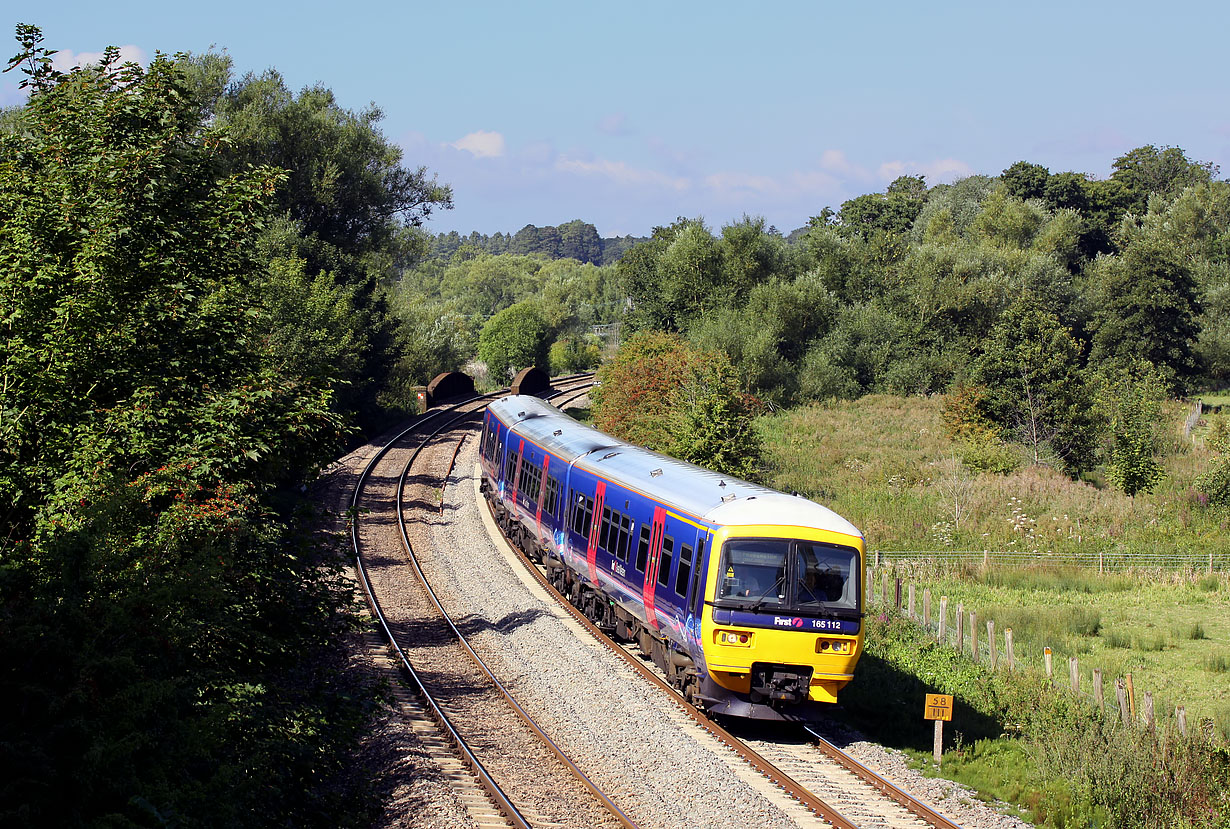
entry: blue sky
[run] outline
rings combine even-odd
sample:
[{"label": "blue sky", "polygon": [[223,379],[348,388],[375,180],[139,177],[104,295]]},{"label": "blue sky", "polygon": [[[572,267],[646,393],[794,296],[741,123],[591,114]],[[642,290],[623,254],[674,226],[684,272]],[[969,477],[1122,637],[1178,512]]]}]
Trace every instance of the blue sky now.
[{"label": "blue sky", "polygon": [[[71,2],[28,8],[6,21],[35,23],[66,60],[117,45],[138,59],[162,52],[226,50],[240,73],[276,67],[294,90],[317,82],[333,88],[344,107],[381,106],[385,135],[405,148],[407,165],[425,165],[453,187],[456,209],[433,216],[429,230],[492,233],[583,218],[604,235],[643,234],[680,216],[703,217],[714,229],[747,213],[787,230],[855,195],[882,190],[897,174],[924,174],[931,185],[974,173],[995,174],[1019,159],[1105,177],[1115,157],[1141,144],[1181,145],[1193,159],[1217,163],[1230,175],[1230,83],[1224,42],[1230,6],[1213,2],[855,3],[820,2],[470,2],[262,3],[258,0],[179,4],[137,1],[114,4]],[[0,104],[20,102],[16,72],[0,76]]]}]

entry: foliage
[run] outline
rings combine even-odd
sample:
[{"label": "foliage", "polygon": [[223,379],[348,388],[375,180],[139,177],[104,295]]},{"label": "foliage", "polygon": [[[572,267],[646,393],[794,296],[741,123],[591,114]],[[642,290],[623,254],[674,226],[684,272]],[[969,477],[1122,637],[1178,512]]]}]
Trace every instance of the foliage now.
[{"label": "foliage", "polygon": [[[32,91],[18,131],[0,133],[0,325],[4,333],[0,391],[0,658],[0,693],[4,698],[0,823],[83,825],[207,825],[363,822],[363,810],[339,779],[365,708],[365,693],[341,674],[336,645],[351,627],[350,592],[333,551],[289,525],[303,523],[283,491],[308,479],[336,448],[344,425],[334,410],[329,367],[301,358],[313,335],[295,341],[277,319],[303,313],[305,324],[333,325],[329,305],[340,297],[336,283],[307,281],[291,259],[266,278],[257,241],[284,176],[266,166],[227,172],[225,134],[201,125],[201,110],[181,64],[159,55],[145,71],[108,48],[99,64],[65,74],[54,72],[37,28],[18,26],[23,51],[9,65],[23,67]],[[302,293],[271,304],[272,284]]]},{"label": "foliage", "polygon": [[1230,427],[1222,416],[1214,420],[1206,439],[1208,447],[1216,454],[1208,469],[1195,481],[1195,487],[1207,496],[1209,504],[1222,505],[1230,505]]},{"label": "foliage", "polygon": [[990,334],[981,357],[974,367],[973,380],[988,390],[980,405],[989,420],[1030,448],[1035,464],[1054,457],[1066,470],[1073,471],[1089,468],[1097,435],[1088,383],[1079,367],[1079,346],[1054,315],[1037,306],[1035,298],[1027,294],[1006,311]]},{"label": "foliage", "polygon": [[[957,743],[944,755],[944,772],[972,782],[989,780],[993,792],[1026,808],[1040,825],[1056,827],[1091,824],[1120,827],[1230,826],[1224,787],[1230,756],[1225,746],[1202,736],[1183,738],[1171,733],[1122,728],[1109,716],[1049,684],[1037,670],[992,673],[937,642],[915,624],[897,615],[867,618],[867,648],[853,682],[845,690],[842,704],[859,726],[876,738],[921,752],[931,744],[930,725],[911,713],[926,692],[952,693]],[[1005,763],[994,760],[999,752],[1031,761]]]},{"label": "foliage", "polygon": [[1095,362],[1112,361],[1123,365],[1135,359],[1146,360],[1163,372],[1172,390],[1182,390],[1197,370],[1193,353],[1199,304],[1195,279],[1187,257],[1161,215],[1149,213],[1140,224],[1127,219],[1121,228],[1122,254],[1102,257],[1094,270],[1096,312],[1090,359]]},{"label": "foliage", "polygon": [[1156,457],[1158,446],[1156,428],[1160,412],[1160,401],[1164,393],[1161,379],[1145,364],[1141,364],[1134,377],[1125,378],[1114,387],[1105,389],[1102,394],[1102,408],[1107,413],[1109,446],[1107,465],[1107,478],[1129,496],[1152,491],[1164,473]]},{"label": "foliage", "polygon": [[509,378],[516,371],[533,365],[546,371],[549,367],[548,356],[552,332],[535,305],[530,303],[520,303],[502,310],[489,319],[480,333],[478,348],[479,358],[485,361],[491,377],[502,380]]},{"label": "foliage", "polygon": [[760,456],[760,440],[751,423],[751,408],[738,389],[733,368],[721,354],[696,349],[677,335],[646,332],[629,337],[612,360],[599,369],[600,384],[593,392],[595,426],[617,437],[731,475],[747,477],[756,471]]},{"label": "foliage", "polygon": [[550,374],[555,375],[568,375],[596,368],[601,358],[600,349],[596,342],[573,336],[567,336],[552,343],[549,352]]}]

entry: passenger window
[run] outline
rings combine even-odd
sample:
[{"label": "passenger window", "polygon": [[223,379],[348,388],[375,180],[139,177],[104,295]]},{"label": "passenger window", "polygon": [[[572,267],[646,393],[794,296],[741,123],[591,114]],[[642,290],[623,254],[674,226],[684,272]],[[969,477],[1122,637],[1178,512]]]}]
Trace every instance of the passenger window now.
[{"label": "passenger window", "polygon": [[505,473],[505,480],[510,486],[515,485],[515,477],[519,455],[516,451],[510,451],[507,457]]},{"label": "passenger window", "polygon": [[675,581],[675,592],[682,597],[686,597],[686,592],[691,573],[693,550],[691,546],[684,544],[680,549],[678,569]]},{"label": "passenger window", "polygon": [[548,475],[547,479],[546,490],[543,507],[546,512],[552,515],[556,515],[558,511],[559,487],[559,481]]},{"label": "passenger window", "polygon": [[590,526],[593,515],[594,500],[581,494],[577,494],[574,509],[572,527],[574,532],[588,539]]},{"label": "passenger window", "polygon": [[652,532],[650,526],[643,524],[641,528],[635,567],[638,571],[644,573],[646,568]]},{"label": "passenger window", "polygon": [[668,536],[664,536],[662,544],[662,548],[657,579],[658,584],[664,587],[669,586],[669,580],[672,561],[674,550],[674,539]]},{"label": "passenger window", "polygon": [[627,561],[628,557],[631,540],[632,519],[628,516],[624,515],[619,515],[619,522],[618,539],[615,544],[615,554],[618,559],[622,561]]},{"label": "passenger window", "polygon": [[598,546],[607,551],[612,551],[614,546],[614,541],[617,540],[617,531],[613,533],[613,513],[610,508],[604,507],[602,515],[602,521]]},{"label": "passenger window", "polygon": [[704,558],[704,552],[705,540],[703,534],[697,545],[696,556],[692,570],[692,579],[691,594],[694,603],[701,604],[700,599],[700,593],[703,588]]}]

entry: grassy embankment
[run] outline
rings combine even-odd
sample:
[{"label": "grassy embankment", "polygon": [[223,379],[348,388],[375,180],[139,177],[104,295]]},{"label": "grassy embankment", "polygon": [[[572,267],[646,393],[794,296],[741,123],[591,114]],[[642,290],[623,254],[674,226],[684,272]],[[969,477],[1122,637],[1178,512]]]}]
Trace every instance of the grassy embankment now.
[{"label": "grassy embankment", "polygon": [[[1169,406],[1163,462],[1167,474],[1155,493],[1131,499],[1110,489],[1072,480],[1050,470],[1027,467],[1006,475],[973,472],[955,462],[960,449],[944,438],[937,399],[870,397],[856,402],[795,410],[763,418],[772,486],[807,493],[850,518],[863,529],[873,550],[991,549],[1065,554],[1100,550],[1122,556],[1136,552],[1213,550],[1220,558],[1230,549],[1227,515],[1204,506],[1190,486],[1208,460],[1200,445],[1182,436],[1183,407]],[[1132,783],[1108,784],[1136,764],[1165,769],[1147,756],[1163,750],[1170,765],[1193,758],[1172,756],[1175,749],[1141,745],[1139,737],[1103,726],[1096,716],[1039,691],[1038,678],[988,677],[984,668],[928,642],[917,626],[874,622],[869,633],[868,654],[843,701],[852,717],[878,738],[928,756],[931,730],[920,719],[921,694],[929,689],[958,693],[958,720],[951,731],[964,739],[946,754],[945,773],[1030,809],[1034,819],[1047,825],[1203,825],[1199,816],[1174,810],[1174,803],[1226,798],[1225,767],[1194,775],[1192,791],[1133,772]],[[1102,668],[1113,703],[1113,678],[1132,672],[1138,693],[1153,691],[1159,715],[1185,703],[1193,729],[1206,718],[1222,740],[1230,727],[1230,582],[1224,575],[1139,570],[1105,575],[1072,568],[985,568],[968,564],[924,566],[896,572],[942,595],[1015,632],[1018,654],[1039,667],[1042,646],[1055,650],[1057,672],[1066,677],[1066,655],[1079,656],[1086,689],[1092,667]],[[1225,800],[1212,813],[1225,820],[1230,810]]]}]

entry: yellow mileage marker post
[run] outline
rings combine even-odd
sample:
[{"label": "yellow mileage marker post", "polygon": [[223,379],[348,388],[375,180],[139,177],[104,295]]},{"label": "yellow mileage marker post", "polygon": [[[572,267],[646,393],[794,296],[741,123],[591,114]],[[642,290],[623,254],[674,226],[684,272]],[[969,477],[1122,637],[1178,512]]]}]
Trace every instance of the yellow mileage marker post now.
[{"label": "yellow mileage marker post", "polygon": [[952,720],[953,700],[952,695],[936,694],[927,694],[924,713],[925,719],[934,721],[933,758],[937,768],[941,766],[943,734],[943,722]]}]

